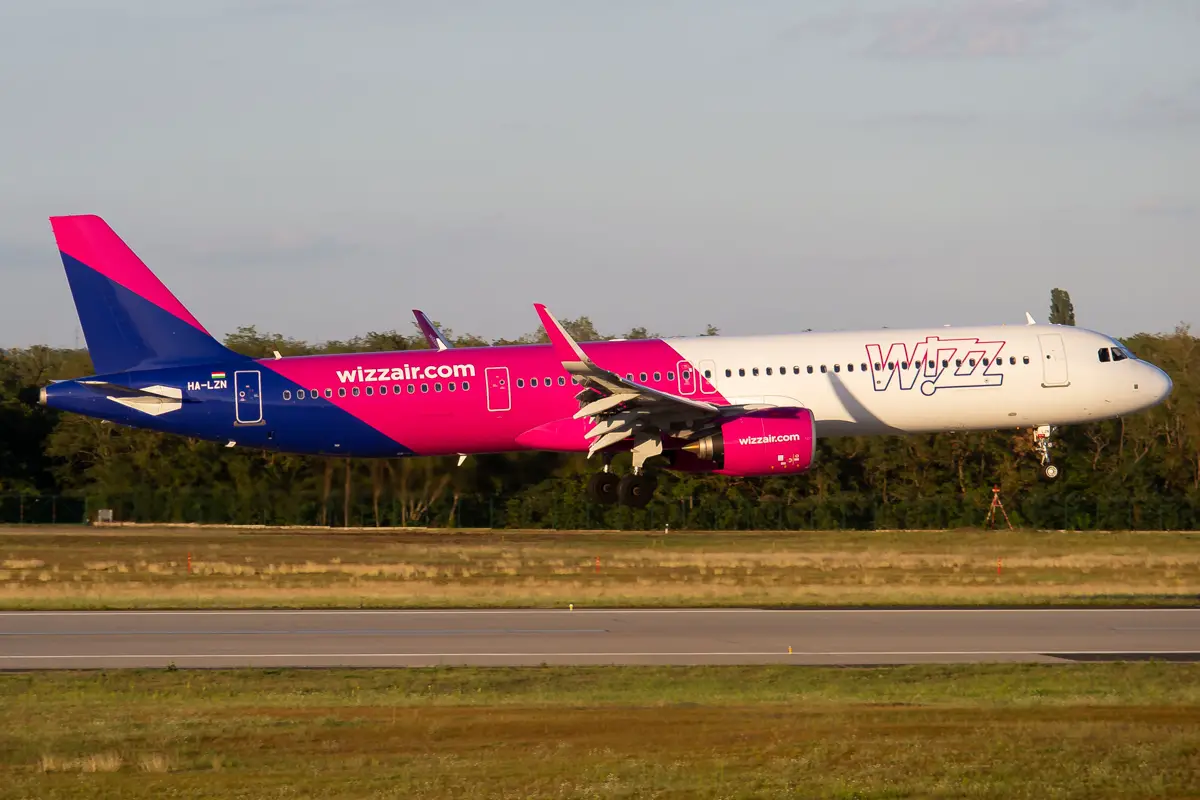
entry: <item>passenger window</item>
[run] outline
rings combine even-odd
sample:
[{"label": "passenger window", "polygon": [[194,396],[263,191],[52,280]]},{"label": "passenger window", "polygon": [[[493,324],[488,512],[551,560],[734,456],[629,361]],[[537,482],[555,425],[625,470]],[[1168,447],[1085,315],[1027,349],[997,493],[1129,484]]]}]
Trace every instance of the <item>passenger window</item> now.
[{"label": "passenger window", "polygon": [[851,363],[847,365],[847,369],[849,373],[854,371],[854,365]]},{"label": "passenger window", "polygon": [[548,388],[552,386],[552,381],[549,377],[545,377],[543,380],[544,386]]},{"label": "passenger window", "polygon": [[901,369],[907,369],[909,365],[908,362],[900,362]]},{"label": "passenger window", "polygon": [[633,380],[633,374],[631,373],[627,373],[625,377],[626,377],[626,380],[631,381]]},{"label": "passenger window", "polygon": [[1010,365],[1015,365],[1016,363],[1016,358],[1012,356],[1010,356],[1009,361]]},{"label": "passenger window", "polygon": [[766,371],[766,375],[771,376],[772,374],[772,368],[767,366]]},{"label": "passenger window", "polygon": [[356,397],[360,396],[360,391],[359,387],[353,387],[352,391],[352,395]]},{"label": "passenger window", "polygon": [[821,373],[825,374],[826,372],[827,374],[827,369],[825,365],[821,365],[820,368]]},{"label": "passenger window", "polygon": [[1030,363],[1029,357],[1027,356],[1022,357],[1023,364],[1027,364],[1026,365]]},{"label": "passenger window", "polygon": [[408,394],[412,394],[416,392],[415,384],[408,384],[407,386],[407,390]]},{"label": "passenger window", "polygon": [[725,372],[726,378],[731,377],[732,373],[731,369],[726,369]]},{"label": "passenger window", "polygon": [[758,376],[759,374],[759,368],[752,368],[752,375],[754,376]]},{"label": "passenger window", "polygon": [[894,370],[895,368],[895,363],[893,362],[887,362],[887,369],[890,370]]},{"label": "passenger window", "polygon": [[929,369],[934,369],[936,366],[936,362],[933,360],[929,360],[927,365]]},{"label": "passenger window", "polygon": [[442,390],[442,385],[439,381],[434,384],[434,391],[437,392],[441,392]]},{"label": "passenger window", "polygon": [[304,390],[301,389],[296,391],[296,398],[299,399],[304,399],[306,395]]},{"label": "passenger window", "polygon": [[743,368],[738,368],[738,373],[740,377],[745,377],[745,369]]},{"label": "passenger window", "polygon": [[836,373],[840,373],[840,365],[836,364],[834,366],[834,372]]},{"label": "passenger window", "polygon": [[421,384],[421,392],[424,393],[428,393],[429,391],[429,385],[425,383]]},{"label": "passenger window", "polygon": [[326,388],[324,391],[325,397],[328,399],[332,398],[333,394],[333,393],[332,389]]},{"label": "passenger window", "polygon": [[809,365],[807,367],[807,373],[811,375],[814,371],[813,366]]},{"label": "passenger window", "polygon": [[712,375],[710,370],[705,370],[703,374],[705,379],[711,379]]},{"label": "passenger window", "polygon": [[868,363],[865,362],[861,363],[860,368],[862,372],[867,372],[868,370]]},{"label": "passenger window", "polygon": [[639,378],[640,382],[644,383],[648,380],[647,379],[648,376],[646,372],[642,372],[639,374]]},{"label": "passenger window", "polygon": [[566,382],[566,381],[565,377],[561,376],[557,378],[557,381],[559,386],[565,386]]},{"label": "passenger window", "polygon": [[881,363],[879,362],[874,362],[873,366],[875,371],[881,371]]},{"label": "passenger window", "polygon": [[982,359],[982,365],[984,366],[988,366],[989,362],[987,358],[983,358],[985,359]]},{"label": "passenger window", "polygon": [[367,387],[365,391],[367,396],[373,396],[374,392],[373,387]]},{"label": "passenger window", "polygon": [[661,372],[657,371],[653,373],[654,381],[659,382],[661,381]]},{"label": "passenger window", "polygon": [[290,390],[285,390],[283,393],[283,400],[287,401],[292,399],[292,394]]},{"label": "passenger window", "polygon": [[957,359],[956,358],[955,363],[956,368],[960,368],[961,367],[963,362],[962,359]]},{"label": "passenger window", "polygon": [[452,392],[456,391],[456,383],[454,382],[449,382],[448,385],[448,390]]},{"label": "passenger window", "polygon": [[464,380],[461,385],[462,391],[468,391],[470,387],[469,386],[469,382]]},{"label": "passenger window", "polygon": [[524,388],[524,379],[520,378],[518,378],[516,382],[517,388]]},{"label": "passenger window", "polygon": [[338,392],[338,396],[341,397],[345,397],[346,395],[346,389],[343,387],[339,387]]},{"label": "passenger window", "polygon": [[800,367],[798,366],[793,366],[793,374],[799,375],[800,373]]},{"label": "passenger window", "polygon": [[666,376],[668,381],[674,381],[675,377],[673,371],[667,371]]},{"label": "passenger window", "polygon": [[388,392],[388,387],[385,385],[381,385],[379,388],[379,394],[382,395],[386,395]]}]

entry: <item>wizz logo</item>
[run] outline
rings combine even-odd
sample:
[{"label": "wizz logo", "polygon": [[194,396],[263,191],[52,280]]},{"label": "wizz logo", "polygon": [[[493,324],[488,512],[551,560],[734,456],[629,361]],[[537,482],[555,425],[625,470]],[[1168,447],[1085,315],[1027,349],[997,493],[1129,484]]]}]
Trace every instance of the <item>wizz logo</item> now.
[{"label": "wizz logo", "polygon": [[929,397],[940,388],[965,388],[1003,385],[1003,374],[997,370],[1002,360],[1000,354],[1006,343],[1002,341],[982,341],[977,338],[943,339],[934,335],[910,346],[905,343],[891,343],[885,353],[881,344],[870,344],[866,346],[875,391],[884,391],[895,385],[904,392],[919,386],[921,393]]}]

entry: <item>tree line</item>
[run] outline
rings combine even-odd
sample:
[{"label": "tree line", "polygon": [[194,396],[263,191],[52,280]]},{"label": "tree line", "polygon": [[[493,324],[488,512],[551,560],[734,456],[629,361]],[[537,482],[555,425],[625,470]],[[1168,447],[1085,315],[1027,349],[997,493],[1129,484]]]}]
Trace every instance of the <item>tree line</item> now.
[{"label": "tree line", "polygon": [[[1174,393],[1162,406],[1133,416],[1059,430],[1054,456],[1063,473],[1053,484],[1042,481],[1029,430],[820,440],[815,467],[804,475],[745,479],[663,472],[655,501],[645,510],[591,506],[584,500],[583,483],[597,466],[574,454],[528,453],[472,456],[460,467],[456,458],[344,459],[225,449],[219,444],[118,426],[37,406],[37,389],[49,381],[92,374],[87,350],[38,346],[0,351],[0,521],[77,521],[106,507],[119,519],[136,521],[373,526],[410,525],[485,527],[767,529],[846,528],[938,528],[981,525],[996,485],[1013,524],[1059,529],[1200,529],[1200,416],[1197,338],[1182,325],[1169,334],[1139,334],[1122,341],[1129,349],[1166,370],[1174,382]],[[372,332],[352,339],[314,344],[243,326],[224,340],[236,352],[258,356],[426,349],[420,332]],[[515,340],[488,341],[443,330],[459,346],[544,342],[541,330]],[[1074,309],[1065,291],[1052,292],[1051,321],[1074,325]],[[605,339],[586,316],[563,323],[581,341]],[[634,328],[624,338],[653,338],[645,328]],[[703,335],[720,335],[711,325]]]}]

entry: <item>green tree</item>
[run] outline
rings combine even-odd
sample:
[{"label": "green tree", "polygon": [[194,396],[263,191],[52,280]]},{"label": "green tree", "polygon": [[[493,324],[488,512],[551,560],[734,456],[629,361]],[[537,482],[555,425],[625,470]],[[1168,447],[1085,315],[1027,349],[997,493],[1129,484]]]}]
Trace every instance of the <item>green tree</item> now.
[{"label": "green tree", "polygon": [[1049,323],[1072,326],[1076,325],[1074,308],[1067,290],[1055,288],[1051,290],[1050,310]]}]

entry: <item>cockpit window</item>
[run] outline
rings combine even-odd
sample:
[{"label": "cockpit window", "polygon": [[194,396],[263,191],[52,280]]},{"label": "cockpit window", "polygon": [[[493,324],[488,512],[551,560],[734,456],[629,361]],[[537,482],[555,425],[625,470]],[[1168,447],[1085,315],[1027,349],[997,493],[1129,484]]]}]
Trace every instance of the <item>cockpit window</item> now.
[{"label": "cockpit window", "polygon": [[1129,357],[1128,353],[1121,348],[1117,347],[1111,348],[1112,354],[1112,360],[1115,362],[1124,360]]},{"label": "cockpit window", "polygon": [[1100,348],[1098,351],[1098,358],[1100,362],[1105,363],[1110,362],[1110,352],[1109,348]]}]

